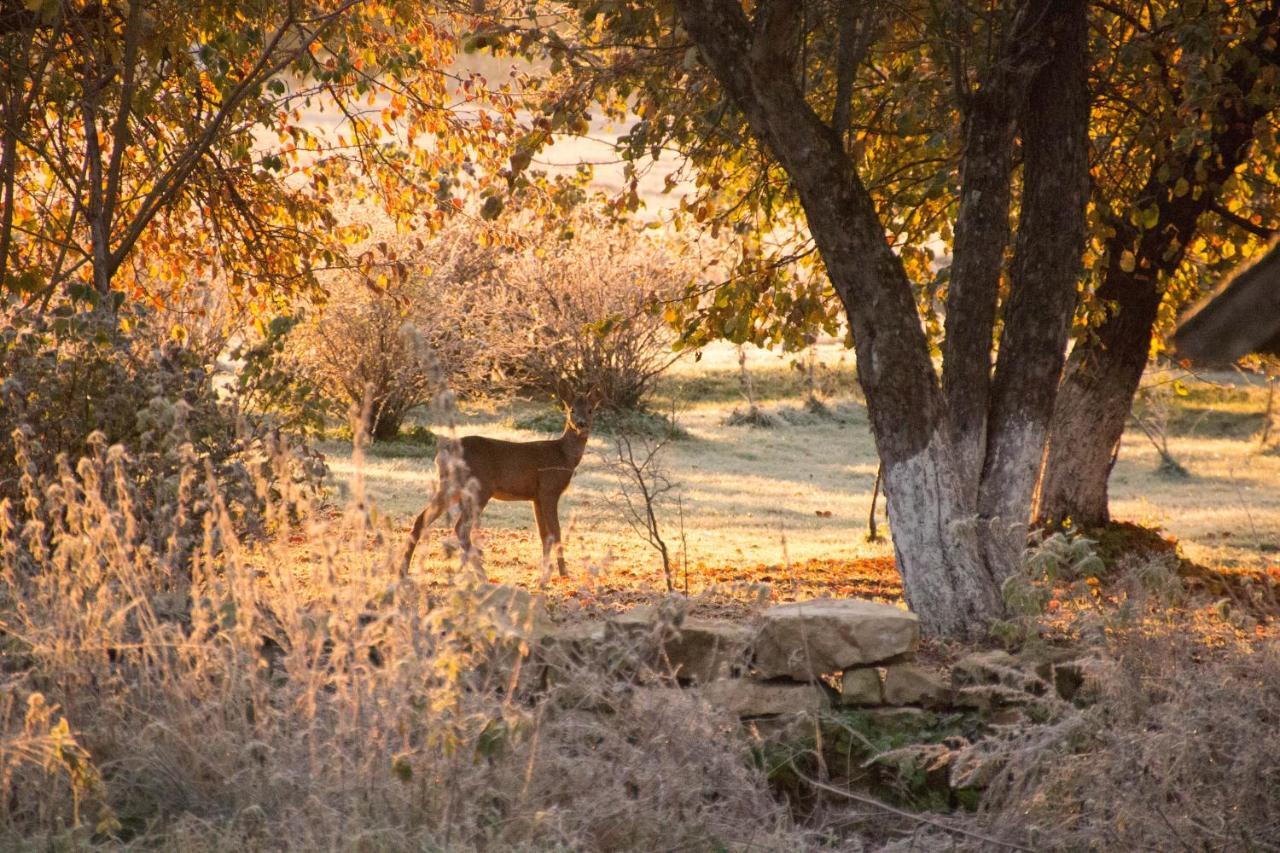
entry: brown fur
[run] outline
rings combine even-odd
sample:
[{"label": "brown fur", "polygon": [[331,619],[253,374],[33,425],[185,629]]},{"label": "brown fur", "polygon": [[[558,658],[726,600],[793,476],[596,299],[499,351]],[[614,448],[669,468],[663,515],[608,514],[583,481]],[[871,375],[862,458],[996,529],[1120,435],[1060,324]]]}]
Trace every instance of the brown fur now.
[{"label": "brown fur", "polygon": [[451,461],[443,448],[437,456],[438,488],[428,504],[416,519],[404,555],[402,571],[407,573],[417,544],[423,532],[449,507],[459,504],[463,506],[454,529],[464,549],[470,550],[472,529],[490,499],[509,501],[523,500],[532,501],[545,563],[549,562],[552,550],[557,549],[557,567],[561,576],[566,575],[557,505],[584,453],[599,396],[594,390],[588,395],[571,395],[563,385],[559,396],[565,401],[566,423],[563,434],[558,439],[522,442],[512,442],[478,436],[464,436],[459,443],[463,472],[460,476],[449,469]]}]

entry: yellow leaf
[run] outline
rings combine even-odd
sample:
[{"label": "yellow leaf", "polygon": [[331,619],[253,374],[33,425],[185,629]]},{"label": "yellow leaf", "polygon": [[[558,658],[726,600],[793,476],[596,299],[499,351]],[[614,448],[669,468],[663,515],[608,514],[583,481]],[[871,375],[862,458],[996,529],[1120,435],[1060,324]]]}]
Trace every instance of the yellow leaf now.
[{"label": "yellow leaf", "polygon": [[1126,250],[1122,255],[1120,261],[1120,268],[1125,272],[1133,272],[1136,265],[1136,260],[1132,251]]}]

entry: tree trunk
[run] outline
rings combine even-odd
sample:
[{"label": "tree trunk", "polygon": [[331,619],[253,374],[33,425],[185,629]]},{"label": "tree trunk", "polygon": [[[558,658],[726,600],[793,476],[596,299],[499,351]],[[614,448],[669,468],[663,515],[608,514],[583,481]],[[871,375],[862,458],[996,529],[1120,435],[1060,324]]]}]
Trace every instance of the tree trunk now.
[{"label": "tree trunk", "polygon": [[[895,556],[908,606],[920,617],[923,630],[930,636],[970,638],[984,634],[993,619],[1001,614],[1003,606],[995,578],[986,562],[989,529],[975,523],[974,507],[958,470],[954,445],[941,429],[916,455],[885,465],[883,480]],[[882,446],[881,433],[876,432],[877,449]]]},{"label": "tree trunk", "polygon": [[372,440],[376,442],[392,441],[399,436],[404,417],[403,411],[384,402],[372,407],[369,419],[371,423],[365,426]]},{"label": "tree trunk", "polygon": [[1021,119],[1024,168],[1021,207],[998,359],[991,387],[989,423],[977,509],[981,524],[988,530],[987,561],[1000,582],[1017,568],[1031,515],[1032,499],[1040,474],[1081,276],[1088,188],[1089,112],[1086,3],[1082,0],[1055,0],[1030,6],[1041,22],[1039,34],[1049,57],[1033,78]]},{"label": "tree trunk", "polygon": [[[1035,515],[1037,523],[1054,527],[1070,520],[1075,526],[1092,527],[1109,523],[1108,480],[1148,356],[1166,279],[1177,270],[1197,232],[1200,219],[1214,209],[1222,185],[1246,159],[1254,139],[1255,125],[1267,115],[1264,102],[1238,96],[1218,99],[1210,138],[1185,150],[1169,146],[1149,165],[1147,181],[1128,209],[1157,207],[1157,227],[1141,231],[1127,219],[1112,219],[1113,236],[1107,242],[1108,266],[1095,298],[1113,307],[1101,326],[1077,344],[1070,357],[1055,407],[1045,468],[1040,485]],[[1243,93],[1251,92],[1263,67],[1255,54],[1261,54],[1273,63],[1280,60],[1280,50],[1271,34],[1280,18],[1280,4],[1272,4],[1258,17],[1254,43],[1227,70],[1225,77]],[[1127,270],[1121,260],[1126,250],[1133,250],[1133,262]]]},{"label": "tree trunk", "polygon": [[946,305],[945,336],[942,343],[943,386],[952,421],[962,479],[967,494],[977,501],[987,437],[991,374],[991,346],[1005,252],[1009,236],[1009,215],[1015,104],[998,85],[970,98],[964,122],[965,140],[961,174],[961,192]]},{"label": "tree trunk", "polygon": [[1096,337],[1077,345],[1058,395],[1049,450],[1038,501],[1037,521],[1055,527],[1070,521],[1074,526],[1095,527],[1109,522],[1108,483],[1124,429],[1147,361],[1158,308],[1163,294],[1152,279],[1120,274],[1110,278],[1118,308],[1096,332]]},{"label": "tree trunk", "polygon": [[1044,64],[1042,20],[1037,4],[1027,3],[1015,8],[1000,59],[991,63],[976,90],[956,92],[963,111],[964,142],[961,159],[960,196],[945,312],[945,334],[942,342],[943,384],[966,494],[977,500],[983,471],[991,397],[992,345],[1005,254],[1010,236],[1009,219],[1013,168],[1013,145],[1019,116],[1029,87]]},{"label": "tree trunk", "polygon": [[875,439],[883,466],[888,511],[907,602],[920,617],[923,629],[933,636],[968,637],[981,633],[1002,610],[997,588],[983,560],[972,504],[965,499],[941,391],[905,271],[885,239],[881,221],[836,132],[824,125],[805,101],[791,73],[797,5],[784,1],[762,6],[752,27],[738,0],[679,0],[676,5],[686,28],[710,68],[745,115],[755,135],[766,143],[794,181],[809,225],[849,319],[857,352],[859,379],[865,391]]}]

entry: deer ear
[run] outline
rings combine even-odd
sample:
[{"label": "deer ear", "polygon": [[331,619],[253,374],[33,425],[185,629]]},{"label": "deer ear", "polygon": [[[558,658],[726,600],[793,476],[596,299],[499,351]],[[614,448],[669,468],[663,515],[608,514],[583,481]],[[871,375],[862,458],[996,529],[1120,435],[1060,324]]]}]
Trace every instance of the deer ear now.
[{"label": "deer ear", "polygon": [[561,402],[568,404],[573,398],[573,392],[572,385],[567,378],[562,378],[557,382],[556,393]]},{"label": "deer ear", "polygon": [[588,394],[588,399],[592,406],[597,406],[602,400],[604,395],[601,387],[597,385],[592,387]]}]

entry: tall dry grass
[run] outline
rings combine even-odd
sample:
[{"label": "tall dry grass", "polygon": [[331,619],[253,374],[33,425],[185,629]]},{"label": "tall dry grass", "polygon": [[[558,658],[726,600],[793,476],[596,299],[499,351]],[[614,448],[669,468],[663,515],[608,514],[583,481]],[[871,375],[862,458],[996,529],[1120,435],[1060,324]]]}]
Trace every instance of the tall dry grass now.
[{"label": "tall dry grass", "polygon": [[[1031,849],[1047,851],[1109,850],[1266,851],[1280,848],[1280,745],[1274,735],[1280,722],[1280,652],[1275,643],[1210,652],[1178,626],[1167,625],[1161,630],[1130,631],[1112,638],[1108,652],[1090,664],[1080,708],[1062,704],[1053,718],[1040,725],[1010,726],[974,746],[962,768],[987,775],[981,809],[967,824],[1020,840]],[[983,850],[982,844],[961,849]]]},{"label": "tall dry grass", "polygon": [[994,837],[1038,849],[1274,849],[1280,846],[1280,752],[1273,734],[1280,719],[1280,656],[1273,642],[1209,647],[1189,626],[1176,564],[1146,560],[1125,567],[1105,604],[1080,543],[1068,542],[1029,566],[1023,641],[1040,634],[1052,581],[1072,581],[1070,635],[1093,655],[1075,703],[1056,699],[1046,685],[1027,719],[955,748],[955,766],[982,775],[979,813],[926,823],[900,812],[852,814],[838,794],[799,826],[771,790],[740,724],[682,691],[648,688],[656,679],[588,641],[545,671],[525,658],[543,626],[535,601],[483,582],[468,562],[460,562],[444,595],[399,575],[400,540],[368,500],[357,473],[346,511],[325,507],[292,468],[304,460],[273,438],[246,462],[260,510],[250,520],[174,418],[164,437],[181,465],[142,476],[126,450],[93,436],[85,459],[48,462],[28,452],[29,433],[15,430],[17,500],[0,501],[0,849],[41,850],[97,846],[192,850],[347,849],[787,850],[854,845],[854,832],[907,849],[986,849]]},{"label": "tall dry grass", "polygon": [[1035,674],[1010,672],[1010,677],[1026,679],[1035,696],[1022,698],[1029,720],[994,727],[990,734],[959,751],[952,766],[952,778],[968,776],[983,787],[980,809],[970,823],[1043,851],[1112,850],[1263,851],[1280,849],[1280,741],[1274,735],[1280,725],[1280,644],[1274,627],[1277,614],[1265,576],[1247,582],[1241,592],[1214,604],[1182,583],[1176,554],[1126,555],[1099,585],[1082,539],[1068,540],[1058,535],[1042,546],[1028,567],[1043,578],[1050,562],[1062,608],[1042,617],[1023,642],[1036,643],[1036,635],[1071,638],[1070,652],[1080,683],[1067,702]]},{"label": "tall dry grass", "polygon": [[[182,500],[160,530],[139,528],[127,453],[97,441],[97,454],[23,479],[22,505],[0,504],[0,849],[58,849],[100,844],[188,850],[303,849],[794,849],[804,842],[749,761],[739,725],[680,695],[590,683],[592,667],[563,673],[543,692],[521,690],[520,654],[532,637],[537,609],[460,567],[449,595],[434,597],[395,570],[399,543],[357,487],[351,507],[337,517],[277,471],[268,504],[272,538],[246,545],[212,482],[213,501]],[[198,518],[199,541],[188,564],[180,564],[159,546],[188,528]],[[179,480],[188,485],[210,475],[193,453]],[[281,450],[265,464],[288,465],[293,457]]]}]

